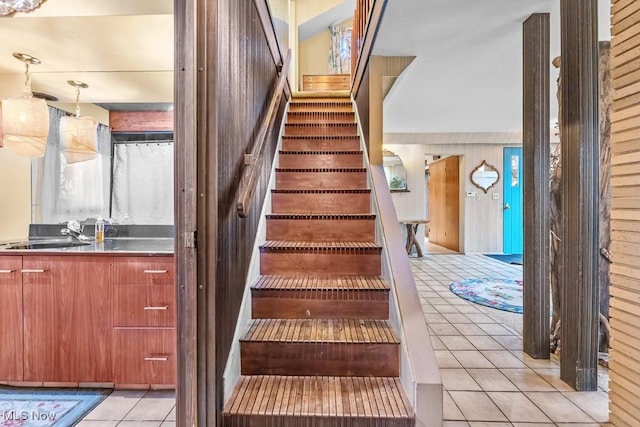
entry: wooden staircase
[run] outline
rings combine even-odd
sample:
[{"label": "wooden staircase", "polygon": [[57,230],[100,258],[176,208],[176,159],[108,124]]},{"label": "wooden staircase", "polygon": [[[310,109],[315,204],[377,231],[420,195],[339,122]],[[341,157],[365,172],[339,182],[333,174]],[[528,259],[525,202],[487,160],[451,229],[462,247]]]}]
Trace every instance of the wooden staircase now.
[{"label": "wooden staircase", "polygon": [[251,289],[253,319],[248,331],[241,340],[241,376],[223,411],[223,426],[323,427],[414,426],[415,422],[413,411],[399,383],[399,338],[389,322],[389,287],[381,277],[381,248],[375,238],[375,215],[371,214],[371,197],[352,104],[348,98],[320,97],[316,95],[312,98],[293,98],[290,104],[275,177],[276,187],[271,193],[272,211],[266,218],[266,241],[260,248],[260,277]]}]

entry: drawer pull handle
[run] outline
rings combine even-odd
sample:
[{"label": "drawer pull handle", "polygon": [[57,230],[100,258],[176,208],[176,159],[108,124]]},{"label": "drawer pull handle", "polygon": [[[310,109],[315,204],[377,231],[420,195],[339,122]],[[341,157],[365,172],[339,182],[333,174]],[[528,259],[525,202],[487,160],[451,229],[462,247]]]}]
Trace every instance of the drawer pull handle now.
[{"label": "drawer pull handle", "polygon": [[144,270],[144,273],[149,274],[164,274],[168,273],[168,270]]},{"label": "drawer pull handle", "polygon": [[24,269],[20,271],[23,273],[43,273],[47,271],[44,269]]},{"label": "drawer pull handle", "polygon": [[145,305],[144,310],[167,310],[168,308],[168,306],[146,306]]},{"label": "drawer pull handle", "polygon": [[0,270],[0,274],[10,274],[14,272],[14,270]]},{"label": "drawer pull handle", "polygon": [[158,356],[154,357],[150,356],[143,359],[146,361],[159,361],[164,362],[168,361],[168,356]]}]

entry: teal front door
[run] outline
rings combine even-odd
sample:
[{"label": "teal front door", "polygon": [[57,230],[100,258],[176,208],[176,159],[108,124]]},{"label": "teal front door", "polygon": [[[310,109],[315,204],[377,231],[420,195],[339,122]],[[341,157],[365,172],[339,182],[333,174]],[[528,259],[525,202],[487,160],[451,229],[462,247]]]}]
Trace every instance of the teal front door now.
[{"label": "teal front door", "polygon": [[511,147],[509,148],[504,148],[504,174],[503,187],[504,185],[503,226],[504,233],[503,236],[503,252],[506,254],[523,254],[523,201],[522,168],[523,164],[522,159],[522,148],[518,147]]}]

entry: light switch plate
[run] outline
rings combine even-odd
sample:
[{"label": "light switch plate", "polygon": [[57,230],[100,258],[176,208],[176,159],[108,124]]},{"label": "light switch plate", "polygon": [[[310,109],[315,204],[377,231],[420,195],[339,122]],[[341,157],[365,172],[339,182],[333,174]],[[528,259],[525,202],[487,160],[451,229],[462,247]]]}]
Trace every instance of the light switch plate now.
[{"label": "light switch plate", "polygon": [[499,193],[492,193],[492,199],[494,200],[498,200],[499,198]]},{"label": "light switch plate", "polygon": [[466,195],[467,198],[475,198],[475,192],[467,192]]}]

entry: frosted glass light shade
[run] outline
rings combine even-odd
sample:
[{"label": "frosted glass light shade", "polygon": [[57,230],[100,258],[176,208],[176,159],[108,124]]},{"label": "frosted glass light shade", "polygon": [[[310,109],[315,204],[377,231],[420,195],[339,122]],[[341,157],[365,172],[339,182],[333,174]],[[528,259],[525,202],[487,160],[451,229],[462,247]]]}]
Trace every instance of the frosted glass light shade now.
[{"label": "frosted glass light shade", "polygon": [[97,156],[98,151],[97,128],[98,122],[91,117],[62,117],[60,121],[60,139],[61,147],[67,163],[73,163],[91,160]]},{"label": "frosted glass light shade", "polygon": [[45,100],[34,98],[10,98],[2,101],[2,141],[5,147],[10,149],[20,155],[36,158],[44,156],[47,143],[47,139],[49,130],[49,111]]}]

